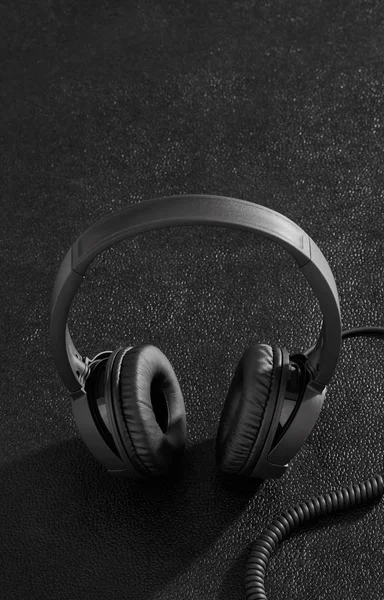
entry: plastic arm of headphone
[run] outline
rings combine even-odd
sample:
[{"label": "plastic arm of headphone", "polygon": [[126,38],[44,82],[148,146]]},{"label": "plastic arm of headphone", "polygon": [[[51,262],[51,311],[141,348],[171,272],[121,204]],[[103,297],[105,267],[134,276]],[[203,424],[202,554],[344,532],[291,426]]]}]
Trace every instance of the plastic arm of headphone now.
[{"label": "plastic arm of headphone", "polygon": [[156,198],[131,205],[125,209],[101,219],[89,227],[73,244],[73,269],[83,276],[88,266],[97,255],[109,246],[133,235],[160,228],[185,225],[205,225],[230,227],[249,231],[270,239],[285,248],[293,256],[300,267],[311,260],[309,236],[295,223],[283,215],[264,206],[238,199],[209,195],[184,195]]},{"label": "plastic arm of headphone", "polygon": [[312,431],[319,416],[325,398],[326,388],[317,384],[313,381],[306,386],[303,398],[292,421],[289,425],[286,432],[268,454],[268,462],[278,465],[284,465],[288,463],[298,451]]}]

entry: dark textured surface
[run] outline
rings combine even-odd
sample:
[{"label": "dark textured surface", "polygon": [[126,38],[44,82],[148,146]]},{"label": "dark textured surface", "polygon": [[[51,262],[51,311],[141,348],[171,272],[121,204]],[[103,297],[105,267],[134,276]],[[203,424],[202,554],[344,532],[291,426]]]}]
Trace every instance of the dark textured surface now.
[{"label": "dark textured surface", "polygon": [[[319,311],[305,281],[282,251],[245,233],[195,227],[153,232],[120,244],[94,261],[71,314],[74,340],[88,355],[118,346],[150,342],[160,347],[176,369],[185,399],[188,422],[188,446],[181,473],[172,480],[148,484],[109,479],[80,441],[72,419],[68,398],[54,369],[48,342],[48,307],[52,284],[62,256],[81,231],[98,218],[144,198],[179,193],[214,193],[256,201],[277,210],[299,223],[315,240],[328,259],[338,282],[344,325],[383,324],[383,285],[384,11],[380,1],[217,2],[209,1],[76,2],[3,0],[0,7],[1,80],[1,324],[1,388],[0,599],[242,599],[244,568],[252,540],[278,512],[297,501],[368,476],[383,468],[383,346],[381,340],[346,340],[318,425],[283,477],[254,489],[235,482],[224,483],[215,468],[213,449],[220,411],[236,364],[247,346],[256,342],[284,344],[292,351],[310,346],[319,327]],[[266,581],[270,599],[383,599],[384,504],[327,520],[283,544],[272,560]]]}]

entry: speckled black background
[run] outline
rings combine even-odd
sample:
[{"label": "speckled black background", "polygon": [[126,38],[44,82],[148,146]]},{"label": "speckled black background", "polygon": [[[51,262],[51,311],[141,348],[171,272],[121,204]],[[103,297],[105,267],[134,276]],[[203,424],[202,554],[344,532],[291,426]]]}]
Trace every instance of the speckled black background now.
[{"label": "speckled black background", "polygon": [[[277,343],[293,351],[311,346],[319,329],[319,310],[308,286],[288,255],[270,243],[245,233],[219,228],[188,227],[148,233],[120,244],[94,260],[71,312],[72,335],[80,350],[90,356],[104,349],[149,342],[159,346],[172,362],[184,393],[188,420],[188,446],[180,473],[169,480],[144,483],[115,480],[106,475],[82,443],[73,422],[69,399],[55,370],[48,341],[48,308],[53,281],[62,257],[79,234],[95,220],[145,198],[182,193],[211,193],[259,202],[292,218],[312,236],[328,259],[338,284],[344,327],[383,323],[384,9],[380,1],[149,1],[2,0],[0,7],[1,84],[0,285],[1,342],[0,413],[0,600],[48,599],[109,600],[243,599],[244,565],[254,538],[278,512],[301,499],[362,479],[383,469],[383,341],[363,339],[346,341],[316,429],[280,480],[266,481],[260,487],[222,479],[215,469],[214,442],[221,407],[237,362],[246,347],[253,342]],[[328,519],[282,544],[270,564],[266,584],[270,600],[382,599],[384,595],[384,507],[380,504]]]}]

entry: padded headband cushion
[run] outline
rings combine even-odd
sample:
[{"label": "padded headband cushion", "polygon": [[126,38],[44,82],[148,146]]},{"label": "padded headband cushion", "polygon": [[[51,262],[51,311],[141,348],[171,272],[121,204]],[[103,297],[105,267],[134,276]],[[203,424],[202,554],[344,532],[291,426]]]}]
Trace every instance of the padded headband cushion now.
[{"label": "padded headband cushion", "polygon": [[172,366],[164,354],[156,347],[149,345],[142,345],[134,348],[122,350],[116,358],[112,374],[113,381],[112,386],[117,392],[118,397],[114,397],[115,415],[120,435],[131,463],[144,475],[155,475],[166,473],[173,460],[184,448],[186,437],[186,419],[184,402],[180,387]]},{"label": "padded headband cushion", "polygon": [[251,474],[259,456],[270,425],[270,418],[266,423],[265,414],[267,403],[278,390],[278,383],[279,377],[276,377],[276,370],[281,364],[281,350],[264,344],[256,344],[245,351],[237,367],[228,392],[223,409],[218,430],[216,446],[216,456],[217,464],[223,471],[245,475]]}]

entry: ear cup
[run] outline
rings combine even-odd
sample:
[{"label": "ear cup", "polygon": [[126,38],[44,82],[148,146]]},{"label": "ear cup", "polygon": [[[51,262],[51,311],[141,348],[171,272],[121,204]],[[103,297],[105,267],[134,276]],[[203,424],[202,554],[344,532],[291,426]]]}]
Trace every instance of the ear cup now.
[{"label": "ear cup", "polygon": [[216,444],[216,460],[218,465],[223,471],[245,475],[251,474],[261,452],[273,417],[273,410],[268,404],[275,403],[279,389],[280,375],[283,359],[283,354],[280,348],[262,344],[257,344],[247,349],[243,355],[237,367],[228,392],[220,419]]},{"label": "ear cup", "polygon": [[118,433],[128,459],[138,475],[144,476],[165,474],[184,449],[186,438],[186,418],[184,401],[178,381],[170,362],[158,348],[150,345],[142,345],[134,348],[121,349],[115,357],[110,377],[111,381],[106,383],[111,388],[111,402]]}]

